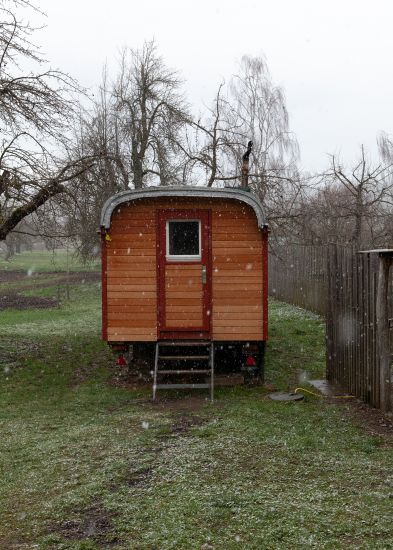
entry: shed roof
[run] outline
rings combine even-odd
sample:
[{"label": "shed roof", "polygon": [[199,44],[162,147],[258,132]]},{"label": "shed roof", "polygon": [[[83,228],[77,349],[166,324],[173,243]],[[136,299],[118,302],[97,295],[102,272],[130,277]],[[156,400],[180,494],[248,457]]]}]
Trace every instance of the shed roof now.
[{"label": "shed roof", "polygon": [[153,187],[136,190],[129,190],[121,192],[109,198],[105,203],[102,209],[100,226],[109,230],[112,214],[115,208],[123,203],[127,203],[141,199],[161,197],[187,197],[221,199],[235,199],[248,205],[254,210],[260,229],[267,226],[265,214],[261,203],[259,199],[248,191],[240,188],[226,188],[222,189],[203,187],[179,186],[173,186],[169,187]]}]

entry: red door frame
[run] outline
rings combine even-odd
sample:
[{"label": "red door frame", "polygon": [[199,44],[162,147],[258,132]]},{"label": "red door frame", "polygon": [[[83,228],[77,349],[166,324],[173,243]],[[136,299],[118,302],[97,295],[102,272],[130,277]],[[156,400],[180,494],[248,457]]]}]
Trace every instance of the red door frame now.
[{"label": "red door frame", "polygon": [[269,232],[266,226],[262,231],[262,253],[263,285],[263,294],[262,298],[263,302],[263,331],[262,338],[264,341],[268,341],[268,236]]},{"label": "red door frame", "polygon": [[[157,221],[157,314],[158,335],[159,339],[209,339],[211,335],[212,289],[211,233],[211,214],[210,210],[198,209],[165,209],[156,211]],[[202,288],[202,301],[203,323],[201,327],[196,326],[186,327],[166,327],[165,322],[165,267],[167,264],[172,265],[206,265],[206,283]],[[174,219],[194,219],[201,220],[201,259],[194,261],[166,261],[166,221]]]}]

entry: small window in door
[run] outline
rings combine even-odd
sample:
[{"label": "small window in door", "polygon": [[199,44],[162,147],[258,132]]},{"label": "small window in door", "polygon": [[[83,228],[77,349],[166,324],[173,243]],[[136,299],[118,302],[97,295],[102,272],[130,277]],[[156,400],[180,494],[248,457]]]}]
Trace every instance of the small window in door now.
[{"label": "small window in door", "polygon": [[166,226],[166,256],[168,260],[187,261],[195,261],[201,259],[201,224],[199,220],[190,220],[168,220]]}]

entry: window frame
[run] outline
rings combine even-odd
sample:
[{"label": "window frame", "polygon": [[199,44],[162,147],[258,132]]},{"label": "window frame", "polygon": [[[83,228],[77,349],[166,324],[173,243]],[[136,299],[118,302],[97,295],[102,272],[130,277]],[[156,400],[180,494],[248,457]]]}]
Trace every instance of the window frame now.
[{"label": "window frame", "polygon": [[[201,219],[190,219],[188,218],[184,219],[176,218],[166,219],[166,224],[165,228],[166,234],[166,260],[169,262],[186,262],[201,261],[202,257],[202,246],[201,223]],[[198,237],[199,253],[195,255],[189,255],[169,254],[169,224],[174,222],[181,223],[198,222]]]}]

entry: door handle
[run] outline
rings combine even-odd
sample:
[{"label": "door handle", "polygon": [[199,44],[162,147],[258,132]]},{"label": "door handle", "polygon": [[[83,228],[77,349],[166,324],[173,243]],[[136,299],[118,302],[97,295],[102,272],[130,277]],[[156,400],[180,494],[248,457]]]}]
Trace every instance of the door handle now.
[{"label": "door handle", "polygon": [[207,269],[205,265],[202,265],[202,284],[206,284],[207,280]]}]

